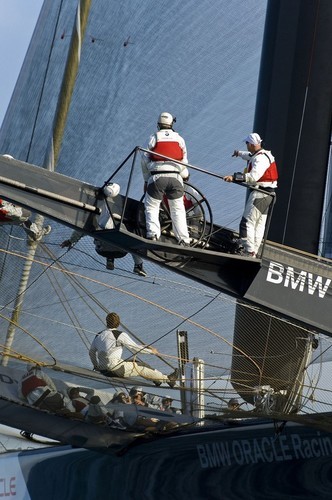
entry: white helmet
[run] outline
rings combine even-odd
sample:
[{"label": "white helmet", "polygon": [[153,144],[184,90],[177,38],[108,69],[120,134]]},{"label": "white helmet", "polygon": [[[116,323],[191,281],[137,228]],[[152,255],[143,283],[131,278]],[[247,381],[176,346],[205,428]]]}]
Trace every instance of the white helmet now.
[{"label": "white helmet", "polygon": [[167,112],[162,112],[164,113],[161,113],[158,119],[158,125],[160,129],[171,128],[172,128],[173,123],[176,122],[176,118],[171,115],[171,114]]},{"label": "white helmet", "polygon": [[119,194],[120,190],[120,186],[116,183],[109,183],[111,184],[107,184],[104,188],[103,191],[105,195],[106,196],[111,197],[115,197]]}]

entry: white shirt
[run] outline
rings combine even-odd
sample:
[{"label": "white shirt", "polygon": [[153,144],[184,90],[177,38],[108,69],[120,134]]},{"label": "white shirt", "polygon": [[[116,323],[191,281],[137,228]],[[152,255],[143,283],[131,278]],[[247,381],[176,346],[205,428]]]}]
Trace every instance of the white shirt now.
[{"label": "white shirt", "polygon": [[114,329],[106,329],[94,337],[89,353],[91,361],[94,367],[101,370],[111,370],[117,367],[122,361],[123,348],[125,347],[134,353],[139,352],[146,354],[153,354],[152,350],[148,347],[140,345],[133,341],[127,333],[121,332],[116,340],[113,331]]},{"label": "white shirt", "polygon": [[256,184],[263,187],[270,187],[274,188],[277,187],[277,181],[269,182],[256,182],[261,178],[265,172],[270,166],[271,163],[275,161],[275,159],[271,152],[261,149],[256,153],[252,155],[250,153],[243,151],[238,151],[238,155],[239,157],[252,163],[252,167],[251,171],[245,174],[245,182],[252,184]]},{"label": "white shirt", "polygon": [[[170,176],[176,177],[179,173],[182,178],[187,178],[189,174],[188,170],[185,166],[175,162],[174,163],[170,160],[163,160],[160,156],[160,161],[150,161],[149,154],[145,153],[142,158],[141,166],[144,179],[147,183],[149,179],[152,171],[174,171],[174,174],[167,174]],[[181,160],[182,163],[188,163],[187,150],[184,139],[176,132],[171,129],[163,129],[150,136],[148,145],[148,149],[152,151],[158,142],[173,144],[173,143],[177,143],[181,150],[183,156]],[[174,157],[170,154],[165,154],[165,156]]]}]

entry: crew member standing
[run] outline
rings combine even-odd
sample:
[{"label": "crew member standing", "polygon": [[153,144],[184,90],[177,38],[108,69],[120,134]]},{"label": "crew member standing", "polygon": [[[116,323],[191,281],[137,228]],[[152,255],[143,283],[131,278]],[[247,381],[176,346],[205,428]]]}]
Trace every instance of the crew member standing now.
[{"label": "crew member standing", "polygon": [[149,153],[143,156],[142,161],[142,170],[145,183],[144,189],[145,194],[146,238],[153,240],[159,240],[161,233],[159,214],[160,204],[165,194],[169,203],[170,213],[172,221],[173,231],[179,243],[185,246],[190,246],[190,239],[186,219],[186,213],[183,201],[184,189],[182,180],[187,178],[189,174],[188,169],[183,165],[173,161],[164,159],[157,154],[159,154],[188,164],[186,145],[184,140],[178,133],[173,130],[173,125],[176,120],[170,113],[164,112],[160,114],[158,121],[158,131],[151,136],[148,145]]},{"label": "crew member standing", "polygon": [[228,175],[223,178],[227,182],[245,182],[259,188],[264,191],[254,190],[250,190],[240,224],[239,233],[244,250],[243,255],[252,257],[256,257],[264,235],[265,227],[269,210],[273,197],[263,192],[274,193],[277,186],[278,173],[275,159],[271,152],[262,148],[262,140],[258,133],[251,133],[246,137],[245,142],[247,146],[247,151],[241,151],[235,150],[232,156],[239,157],[247,161],[247,168],[244,173],[238,172],[233,175]]}]

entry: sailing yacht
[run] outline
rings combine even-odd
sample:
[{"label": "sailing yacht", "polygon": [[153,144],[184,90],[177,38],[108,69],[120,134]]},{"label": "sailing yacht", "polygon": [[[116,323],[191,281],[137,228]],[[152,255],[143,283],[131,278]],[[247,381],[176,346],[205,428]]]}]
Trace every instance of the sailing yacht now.
[{"label": "sailing yacht", "polygon": [[[142,194],[139,188],[139,160],[146,148],[136,145],[131,151],[127,150],[99,184],[100,174],[76,175],[81,164],[74,165],[70,177],[56,168],[55,172],[36,161],[25,161],[13,152],[14,159],[0,157],[1,195],[9,201],[35,212],[38,223],[50,222],[53,231],[36,244],[27,240],[17,227],[8,230],[8,245],[3,248],[2,279],[17,285],[15,294],[6,288],[2,322],[9,325],[3,343],[1,374],[1,422],[22,429],[31,439],[38,434],[57,441],[57,445],[41,450],[6,454],[2,459],[6,466],[5,491],[32,498],[59,496],[70,498],[101,497],[110,489],[120,498],[166,498],[190,495],[194,498],[246,498],[269,497],[270,491],[279,498],[286,498],[294,491],[300,499],[314,493],[322,496],[330,486],[331,440],[329,390],[319,385],[321,364],[329,350],[331,261],[311,249],[292,246],[285,237],[270,239],[280,225],[279,199],[271,213],[259,259],[244,257],[235,251],[240,213],[229,212],[222,221],[205,191],[215,182],[221,194],[221,173],[189,163],[196,196],[186,213],[193,243],[189,248],[177,245],[171,230],[167,206],[161,212],[162,238],[157,243],[146,240]],[[137,340],[157,346],[162,357],[154,361],[163,370],[179,365],[181,376],[176,386],[156,388],[153,383],[138,376],[130,380],[106,377],[92,370],[87,350],[110,310],[120,310],[120,316],[127,319],[120,325],[131,334],[142,333]],[[110,413],[127,412],[144,419],[155,419],[159,424],[147,430],[123,420],[121,429],[112,422],[100,425],[72,416],[41,410],[18,397],[17,386],[29,363],[38,366],[52,377],[58,390],[64,394],[76,386],[93,389]],[[132,386],[141,387],[151,402],[170,394],[177,412],[168,415],[152,405],[142,408],[111,402],[119,390],[129,393]],[[106,271],[104,260],[94,252],[93,239],[111,244],[125,255],[116,261],[113,272]],[[146,263],[148,277],[138,277],[132,273],[129,253],[140,255]],[[98,229],[98,218],[105,203],[114,224],[113,230]],[[61,249],[61,242],[74,230],[79,230],[84,237],[69,251]],[[113,199],[103,197],[102,188],[109,180],[121,185],[121,193]],[[267,21],[285,14],[285,3],[268,2]],[[262,119],[257,110],[255,120],[268,141],[272,141],[273,126],[259,124]],[[246,186],[223,186],[223,192],[230,188],[234,197],[244,199]],[[316,6],[316,24],[323,23],[327,13]],[[297,9],[293,14],[309,20],[299,2],[295,2]],[[238,410],[228,410],[228,401],[236,397],[239,403]],[[273,25],[267,23],[265,30],[268,49]],[[138,478],[144,478],[144,494],[136,491]],[[21,269],[28,278],[24,283],[12,269]],[[48,482],[40,484],[40,470],[47,474]],[[125,50],[137,50],[137,37]],[[24,327],[28,318],[34,329]],[[98,182],[90,182],[88,177],[94,175]]]}]

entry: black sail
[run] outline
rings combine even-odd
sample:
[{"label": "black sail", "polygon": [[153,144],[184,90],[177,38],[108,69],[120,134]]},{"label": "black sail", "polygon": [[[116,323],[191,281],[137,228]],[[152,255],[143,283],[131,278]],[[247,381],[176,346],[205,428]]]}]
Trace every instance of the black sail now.
[{"label": "black sail", "polygon": [[331,56],[332,38],[332,2],[325,0],[291,1],[269,1],[267,13],[254,124],[254,128],[263,138],[265,147],[272,150],[276,157],[280,176],[276,203],[269,233],[269,239],[314,254],[318,253],[325,187],[326,183],[331,132],[332,90],[332,60]]},{"label": "black sail", "polygon": [[[276,202],[268,236],[272,241],[317,255],[319,250],[322,215],[326,185],[331,132],[332,86],[332,60],[331,56],[332,38],[332,2],[325,0],[319,1],[281,0],[268,2],[254,125],[254,131],[262,135],[264,148],[271,149],[276,157],[280,176]],[[277,393],[283,404],[291,399],[295,403],[297,391],[303,381],[306,357],[312,346],[310,333],[276,320],[271,321],[262,313],[244,309],[239,303],[236,311],[232,371],[233,385],[246,400],[253,403],[255,387],[269,386]]]}]

